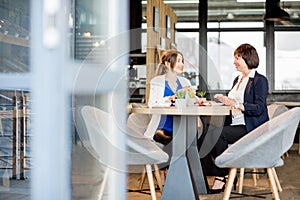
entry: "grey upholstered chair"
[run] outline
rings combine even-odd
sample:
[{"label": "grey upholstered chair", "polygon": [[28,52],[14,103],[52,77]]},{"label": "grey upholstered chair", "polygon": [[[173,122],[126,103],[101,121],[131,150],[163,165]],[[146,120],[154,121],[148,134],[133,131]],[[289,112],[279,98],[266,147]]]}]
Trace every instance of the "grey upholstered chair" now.
[{"label": "grey upholstered chair", "polygon": [[[153,133],[154,134],[156,130],[156,127],[148,127],[152,125],[150,124],[149,124],[151,120],[151,115],[147,114],[131,113],[128,118],[127,121],[127,127],[130,132],[133,132],[142,136],[144,136],[144,133],[147,131],[152,131]],[[153,164],[154,170],[154,174],[161,192],[163,188],[161,179],[158,166],[157,163],[155,163]],[[142,189],[144,181],[145,181],[146,169],[146,167],[144,167],[141,175],[139,187],[140,191]],[[134,108],[141,107],[140,105],[136,104],[132,104],[133,109]]]},{"label": "grey upholstered chair", "polygon": [[[268,113],[269,119],[272,119],[277,116],[289,110],[286,106],[273,103],[275,104],[272,104],[268,105]],[[239,180],[238,189],[238,193],[242,193],[244,177],[244,168],[241,168],[239,171]],[[257,186],[257,181],[259,173],[259,169],[254,168],[252,172],[254,186]],[[282,190],[281,186],[277,177],[277,175],[275,169],[274,170],[275,180],[277,181],[278,189],[281,193]],[[287,151],[285,154],[288,155]]]},{"label": "grey upholstered chair", "polygon": [[[268,111],[269,119],[271,119],[289,110],[289,108],[284,105],[274,103],[269,105],[268,106]],[[288,152],[289,151],[285,152],[286,153],[282,155],[282,158],[285,158],[286,155],[288,158]]]},{"label": "grey upholstered chair", "polygon": [[109,149],[114,151],[114,153],[118,153],[118,151],[126,151],[126,157],[127,165],[145,165],[148,177],[150,188],[151,196],[153,200],[156,199],[155,189],[153,181],[151,165],[155,163],[167,162],[169,156],[160,148],[152,141],[146,138],[139,134],[132,132],[126,132],[127,136],[127,147],[129,148],[123,149],[115,146],[110,142],[110,138],[112,134],[109,130],[108,124],[113,121],[111,114],[92,106],[82,106],[81,113],[88,135],[78,133],[84,145],[87,149],[101,164],[106,166],[105,172],[103,176],[103,179],[98,197],[101,199],[106,183],[109,178],[111,170],[112,172],[116,166],[110,166],[110,156]]},{"label": "grey upholstered chair", "polygon": [[274,169],[275,167],[282,166],[284,163],[281,157],[292,146],[300,118],[300,107],[291,109],[270,120],[252,131],[232,145],[216,158],[215,163],[218,167],[230,168],[229,175],[224,194],[223,200],[229,200],[235,177],[237,172],[237,168],[266,168],[270,182],[271,191],[275,200],[279,200],[278,187],[275,180]]},{"label": "grey upholstered chair", "polygon": [[268,114],[270,119],[271,119],[287,111],[288,110],[289,110],[286,106],[274,103],[275,104],[272,104],[268,105]]}]

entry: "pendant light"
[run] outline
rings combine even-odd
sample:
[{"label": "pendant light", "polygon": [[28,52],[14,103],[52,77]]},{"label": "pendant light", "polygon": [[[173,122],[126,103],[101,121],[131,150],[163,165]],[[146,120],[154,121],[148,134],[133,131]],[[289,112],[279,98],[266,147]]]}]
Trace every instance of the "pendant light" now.
[{"label": "pendant light", "polygon": [[264,17],[264,20],[271,21],[288,21],[290,20],[290,16],[287,12],[280,8],[279,4],[280,2],[280,0],[266,0],[266,5],[265,3],[266,9],[266,13]]}]

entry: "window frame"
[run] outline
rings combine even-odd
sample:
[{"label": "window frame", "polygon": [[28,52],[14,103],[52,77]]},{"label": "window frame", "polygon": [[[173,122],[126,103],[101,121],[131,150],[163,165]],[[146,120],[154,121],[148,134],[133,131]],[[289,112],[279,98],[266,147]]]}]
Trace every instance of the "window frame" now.
[{"label": "window frame", "polygon": [[[274,46],[275,40],[274,36],[275,32],[280,31],[290,31],[288,32],[295,31],[300,31],[300,27],[298,26],[276,26],[275,27],[274,22],[265,22],[265,26],[263,27],[244,27],[220,28],[222,27],[216,28],[209,28],[205,27],[206,29],[206,34],[209,32],[243,32],[248,31],[256,32],[261,31],[265,32],[265,45],[267,50],[266,55],[266,75],[268,79],[269,83],[269,93],[278,94],[299,94],[300,92],[300,87],[299,90],[285,90],[287,89],[280,90],[276,90],[274,85],[275,85],[275,59],[274,54],[275,56],[275,50]],[[200,35],[200,33],[199,29],[195,28],[185,28],[181,26],[181,28],[177,28],[176,31],[179,32],[199,32]],[[218,92],[218,90],[210,90],[213,92]],[[206,46],[208,41],[206,36]],[[204,70],[207,71],[207,69]]]}]

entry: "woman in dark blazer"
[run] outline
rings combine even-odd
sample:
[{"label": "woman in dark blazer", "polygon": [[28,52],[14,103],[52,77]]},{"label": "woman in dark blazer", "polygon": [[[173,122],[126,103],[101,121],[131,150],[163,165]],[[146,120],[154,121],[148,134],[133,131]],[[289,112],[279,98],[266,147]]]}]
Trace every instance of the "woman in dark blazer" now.
[{"label": "woman in dark blazer", "polygon": [[[269,120],[268,115],[267,106],[268,84],[267,78],[259,73],[255,70],[259,64],[259,58],[256,49],[249,44],[241,44],[234,52],[234,64],[236,68],[241,74],[235,78],[233,85],[227,96],[219,95],[215,95],[216,99],[233,108],[231,116],[226,117],[225,124],[217,141],[209,154],[214,158],[215,158],[228,148],[228,145],[233,143],[260,125]],[[224,175],[224,177],[216,177],[214,184],[210,192],[213,193],[217,193],[224,190],[226,181],[225,175],[227,175],[228,169],[221,169],[213,166],[220,171],[215,175],[217,176]]]},{"label": "woman in dark blazer", "polygon": [[[254,77],[249,77],[249,78],[244,94],[244,102],[239,104],[241,107],[243,103],[244,108],[243,110],[247,132],[249,132],[268,120],[267,104],[266,101],[268,93],[268,82],[265,76],[262,75],[257,72],[255,72]],[[238,82],[239,77],[236,77],[233,83],[233,88]],[[231,124],[232,118],[227,118],[230,119],[230,120],[228,124]]]}]

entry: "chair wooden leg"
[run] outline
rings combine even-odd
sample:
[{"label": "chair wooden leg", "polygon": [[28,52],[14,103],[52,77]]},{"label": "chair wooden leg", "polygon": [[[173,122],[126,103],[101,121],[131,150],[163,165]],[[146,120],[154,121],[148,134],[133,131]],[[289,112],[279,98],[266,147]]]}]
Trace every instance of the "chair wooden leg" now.
[{"label": "chair wooden leg", "polygon": [[145,180],[146,170],[144,165],[143,170],[141,174],[141,177],[139,185],[139,189],[141,190],[143,186]]},{"label": "chair wooden leg", "polygon": [[242,193],[243,185],[244,175],[244,171],[245,169],[244,168],[240,168],[239,177],[238,189],[238,193],[242,194],[240,193]]},{"label": "chair wooden leg", "polygon": [[98,200],[101,200],[103,195],[106,184],[108,179],[109,170],[108,166],[105,170],[102,183],[101,184],[100,190],[98,196]]},{"label": "chair wooden leg", "polygon": [[289,157],[289,155],[288,151],[285,153],[286,157]]},{"label": "chair wooden leg", "polygon": [[235,177],[236,177],[237,172],[237,168],[231,168],[229,172],[229,175],[227,183],[225,189],[223,196],[223,200],[229,200],[233,185]]},{"label": "chair wooden leg", "polygon": [[270,185],[274,200],[280,200],[278,190],[276,184],[276,183],[273,172],[272,168],[267,168],[267,171],[269,179]]},{"label": "chair wooden leg", "polygon": [[259,169],[256,169],[256,173],[257,171],[256,175],[256,179],[259,180],[260,178],[260,176],[258,172],[259,172]]},{"label": "chair wooden leg", "polygon": [[253,171],[252,177],[253,179],[253,183],[256,188],[257,185],[257,181],[258,173],[257,175],[258,169],[254,168]]},{"label": "chair wooden leg", "polygon": [[298,150],[298,154],[300,154],[300,135],[299,133],[299,137]]},{"label": "chair wooden leg", "polygon": [[276,172],[275,168],[272,168],[273,173],[276,184],[277,187],[279,192],[282,192],[282,188],[278,177]]},{"label": "chair wooden leg", "polygon": [[154,184],[153,178],[151,165],[149,164],[147,164],[146,167],[146,171],[148,178],[150,190],[151,194],[152,200],[156,200],[156,196]]},{"label": "chair wooden leg", "polygon": [[163,189],[162,182],[158,166],[156,165],[158,164],[154,164],[154,174],[157,181],[157,183],[159,187],[161,192],[162,192]]},{"label": "chair wooden leg", "polygon": [[287,150],[281,157],[283,159],[287,158],[289,155]]}]

